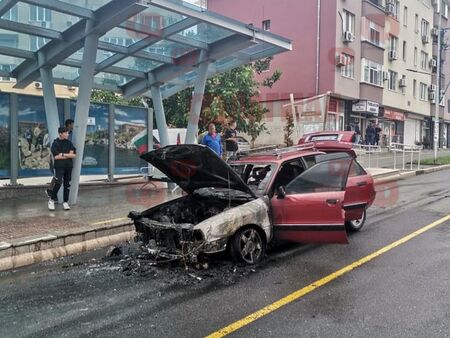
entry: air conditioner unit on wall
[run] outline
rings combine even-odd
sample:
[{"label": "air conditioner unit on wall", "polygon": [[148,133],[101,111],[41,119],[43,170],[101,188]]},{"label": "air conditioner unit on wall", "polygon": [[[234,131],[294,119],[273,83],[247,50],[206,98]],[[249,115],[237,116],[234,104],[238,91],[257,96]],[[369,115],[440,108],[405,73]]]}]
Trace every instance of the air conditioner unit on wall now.
[{"label": "air conditioner unit on wall", "polygon": [[429,92],[428,94],[428,98],[430,101],[434,101],[435,99],[435,92]]},{"label": "air conditioner unit on wall", "polygon": [[394,3],[390,1],[386,1],[385,10],[386,14],[389,15],[395,15],[395,5]]},{"label": "air conditioner unit on wall", "polygon": [[385,81],[389,80],[389,72],[385,71],[383,71],[383,81]]},{"label": "air conditioner unit on wall", "polygon": [[436,28],[431,28],[431,36],[436,37],[438,36],[438,29]]},{"label": "air conditioner unit on wall", "polygon": [[437,67],[437,60],[435,58],[431,58],[429,62],[429,66],[432,68]]},{"label": "air conditioner unit on wall", "polygon": [[353,33],[349,31],[345,31],[343,35],[343,42],[353,42],[355,37]]},{"label": "air conditioner unit on wall", "polygon": [[343,66],[347,65],[349,61],[348,62],[348,57],[344,54],[340,54],[336,56],[336,65],[339,66]]},{"label": "air conditioner unit on wall", "polygon": [[428,91],[431,92],[435,92],[436,90],[436,85],[432,84],[428,87]]},{"label": "air conditioner unit on wall", "polygon": [[42,83],[40,82],[35,82],[35,88],[40,89],[42,89]]},{"label": "air conditioner unit on wall", "polygon": [[405,87],[407,86],[406,79],[405,77],[404,77],[400,79],[399,82],[399,87]]},{"label": "air conditioner unit on wall", "polygon": [[395,50],[391,50],[388,52],[388,56],[389,60],[396,60],[398,59],[397,52]]},{"label": "air conditioner unit on wall", "polygon": [[422,42],[425,44],[429,43],[429,36],[427,35],[422,35]]}]

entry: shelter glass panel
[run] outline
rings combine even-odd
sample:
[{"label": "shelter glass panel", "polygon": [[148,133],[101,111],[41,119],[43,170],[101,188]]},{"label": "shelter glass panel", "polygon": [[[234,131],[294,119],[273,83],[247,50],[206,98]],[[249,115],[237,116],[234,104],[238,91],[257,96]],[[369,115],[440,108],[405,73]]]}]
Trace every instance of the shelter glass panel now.
[{"label": "shelter glass panel", "polygon": [[79,68],[64,66],[59,65],[53,69],[53,76],[56,78],[60,79],[73,80],[79,77]]},{"label": "shelter glass panel", "polygon": [[[99,49],[97,52],[96,59],[96,63],[100,63],[110,57],[114,55],[115,55],[115,53],[108,51]],[[82,61],[84,49],[84,47],[73,54],[68,58],[65,60],[70,61],[76,60],[77,61]]]},{"label": "shelter glass panel", "polygon": [[93,10],[95,10],[110,2],[112,0],[60,0],[60,1],[74,5]]},{"label": "shelter glass panel", "polygon": [[[32,176],[51,175],[49,168],[49,157],[52,140],[50,141],[47,126],[47,122],[43,97],[38,96],[18,95],[18,129],[19,151],[19,176],[22,177]],[[64,107],[63,100],[57,99],[58,114],[60,125],[64,124]]]},{"label": "shelter glass panel", "polygon": [[[108,143],[109,131],[108,124],[109,106],[105,104],[91,103],[89,110],[88,121],[86,135],[81,174],[107,174],[109,153],[108,150]],[[76,101],[71,101],[70,108],[72,119],[75,119]]]},{"label": "shelter glass panel", "polygon": [[131,69],[144,72],[148,72],[158,67],[163,64],[154,61],[142,58],[131,57],[127,57],[127,58],[123,60],[115,65],[122,68]]},{"label": "shelter glass panel", "polygon": [[102,72],[100,73],[94,77],[94,83],[100,85],[111,86],[122,85],[126,83],[132,79],[132,78],[119,75],[110,73]]},{"label": "shelter glass panel", "polygon": [[175,58],[185,54],[194,50],[194,48],[177,43],[168,41],[162,40],[146,48],[145,51],[147,51],[152,53],[159,54]]},{"label": "shelter glass panel", "polygon": [[10,98],[9,94],[0,93],[0,177],[8,177],[10,174]]},{"label": "shelter glass panel", "polygon": [[139,169],[148,165],[145,161],[139,158],[139,155],[147,151],[147,118],[148,110],[144,108],[120,106],[115,106],[115,173],[119,174],[134,173],[139,173]]},{"label": "shelter glass panel", "polygon": [[127,27],[131,26],[138,31],[142,27],[146,27],[157,30],[165,28],[182,20],[186,18],[186,17],[180,14],[172,12],[159,8],[151,6],[149,8],[134,16],[127,21],[126,24]]},{"label": "shelter glass panel", "polygon": [[188,38],[207,43],[212,43],[227,37],[233,35],[233,32],[210,24],[205,23],[201,23],[197,25],[189,28],[177,34],[177,35]]}]

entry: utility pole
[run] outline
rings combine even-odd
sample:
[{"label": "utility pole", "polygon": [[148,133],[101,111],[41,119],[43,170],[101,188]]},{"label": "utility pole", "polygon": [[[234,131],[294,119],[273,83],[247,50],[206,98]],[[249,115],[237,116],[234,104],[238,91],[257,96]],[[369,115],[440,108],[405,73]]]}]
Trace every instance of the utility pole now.
[{"label": "utility pole", "polygon": [[438,27],[437,50],[437,60],[436,83],[435,108],[435,117],[433,133],[434,143],[434,155],[433,159],[435,164],[437,161],[437,155],[439,144],[439,112],[441,96],[440,93],[440,84],[441,62],[441,37],[442,33],[441,26],[441,4],[439,4],[437,8],[438,16]]}]

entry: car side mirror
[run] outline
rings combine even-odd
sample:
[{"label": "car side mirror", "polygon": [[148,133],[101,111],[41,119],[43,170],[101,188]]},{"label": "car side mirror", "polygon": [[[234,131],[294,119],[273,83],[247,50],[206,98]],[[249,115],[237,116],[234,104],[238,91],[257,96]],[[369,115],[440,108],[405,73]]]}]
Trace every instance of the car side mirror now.
[{"label": "car side mirror", "polygon": [[277,190],[277,199],[284,199],[286,195],[286,192],[284,186],[279,186]]}]

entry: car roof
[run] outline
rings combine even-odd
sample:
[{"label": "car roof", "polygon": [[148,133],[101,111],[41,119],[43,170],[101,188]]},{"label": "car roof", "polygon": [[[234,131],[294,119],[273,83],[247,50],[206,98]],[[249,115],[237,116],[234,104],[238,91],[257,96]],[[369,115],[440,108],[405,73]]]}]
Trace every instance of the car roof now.
[{"label": "car roof", "polygon": [[270,163],[277,164],[293,159],[306,156],[312,155],[323,154],[323,152],[313,149],[309,149],[307,150],[296,150],[282,151],[277,153],[276,150],[264,152],[265,153],[257,153],[252,155],[248,155],[238,159],[234,161],[230,161],[230,163],[235,164],[242,162],[249,163],[249,162],[254,163],[263,163],[268,164]]}]

